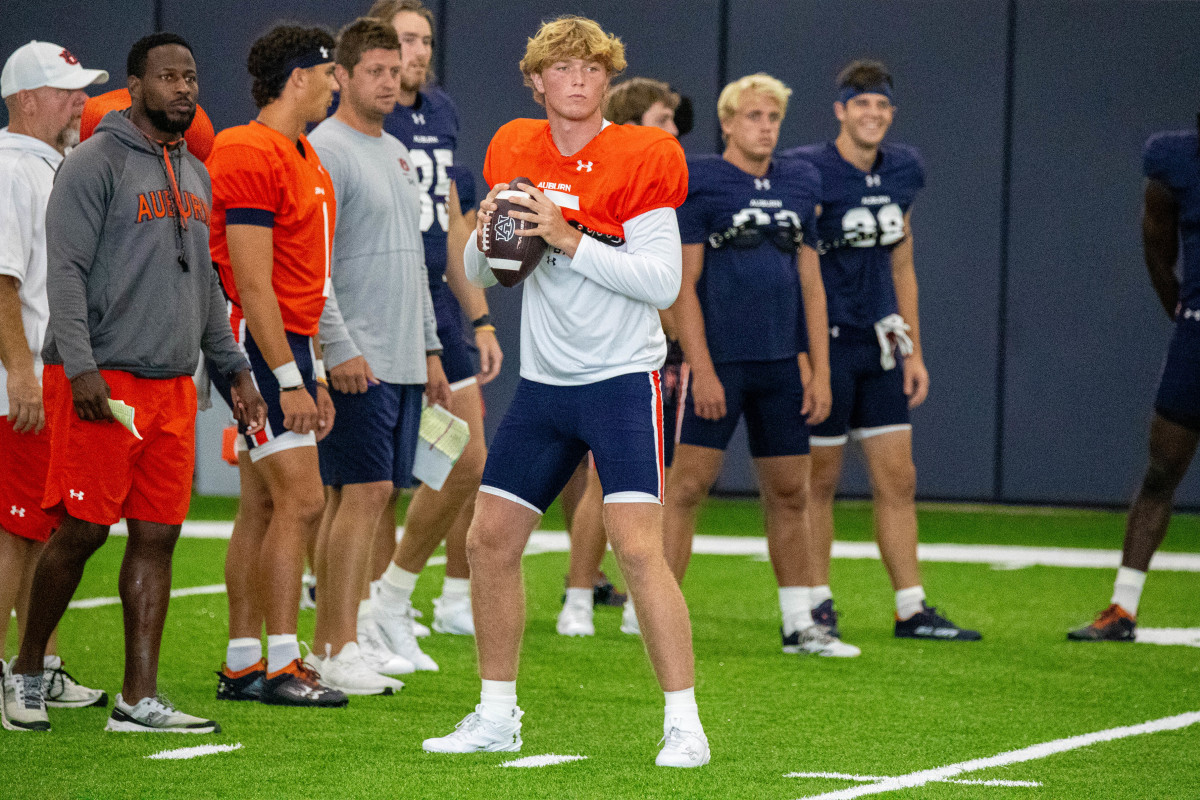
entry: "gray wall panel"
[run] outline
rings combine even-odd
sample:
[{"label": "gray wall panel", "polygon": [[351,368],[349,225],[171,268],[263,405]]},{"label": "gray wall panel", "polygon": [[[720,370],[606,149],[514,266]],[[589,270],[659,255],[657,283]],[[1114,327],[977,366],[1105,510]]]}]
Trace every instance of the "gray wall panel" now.
[{"label": "gray wall panel", "polygon": [[[1144,468],[1148,421],[1170,326],[1150,287],[1142,261],[1139,221],[1142,180],[1140,155],[1143,143],[1153,131],[1194,126],[1200,53],[1195,47],[1195,31],[1200,30],[1200,4],[1169,2],[1027,2],[1019,6],[1016,52],[1009,305],[1008,381],[1005,387],[1005,498],[1015,500],[1123,503],[1133,494]],[[1194,470],[1178,496],[1183,504],[1200,505],[1200,470]]]}]

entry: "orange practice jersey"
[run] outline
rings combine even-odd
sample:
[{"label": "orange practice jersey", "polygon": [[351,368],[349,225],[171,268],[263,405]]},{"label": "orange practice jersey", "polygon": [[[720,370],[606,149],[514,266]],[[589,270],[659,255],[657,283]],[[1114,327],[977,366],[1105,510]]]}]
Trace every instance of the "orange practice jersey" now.
[{"label": "orange practice jersey", "polygon": [[330,286],[330,268],[336,207],[333,185],[315,150],[302,134],[299,140],[305,155],[285,135],[257,122],[220,131],[207,165],[212,179],[213,194],[211,234],[211,252],[226,294],[240,307],[240,299],[231,268],[226,233],[227,224],[254,224],[273,228],[273,259],[272,282],[286,331],[314,337]]},{"label": "orange practice jersey", "polygon": [[483,173],[489,187],[519,177],[527,177],[561,208],[565,218],[603,241],[619,245],[624,239],[623,222],[655,209],[680,207],[687,195],[687,170],[684,154],[676,139],[660,129],[642,126],[609,124],[579,152],[567,157],[561,155],[552,139],[548,120],[517,119],[499,128],[488,148]]}]

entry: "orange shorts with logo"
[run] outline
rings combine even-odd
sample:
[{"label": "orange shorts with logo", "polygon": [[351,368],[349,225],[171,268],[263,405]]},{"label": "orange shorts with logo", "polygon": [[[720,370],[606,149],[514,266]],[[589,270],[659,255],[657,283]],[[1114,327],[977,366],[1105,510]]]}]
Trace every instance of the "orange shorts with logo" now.
[{"label": "orange shorts with logo", "polygon": [[16,433],[12,421],[0,416],[0,527],[12,534],[39,542],[47,541],[62,519],[62,510],[45,510],[41,508],[50,458],[51,434],[48,426],[38,433]]},{"label": "orange shorts with logo", "polygon": [[43,378],[47,422],[52,432],[49,468],[42,505],[46,508],[62,507],[72,517],[109,526],[123,517],[164,524],[182,524],[189,507],[194,466],[196,399],[195,385],[190,375],[164,379],[141,378],[125,371],[99,370],[113,397],[135,408],[134,424],[142,437],[141,441],[117,422],[89,422],[79,419],[74,407],[70,383],[60,365],[46,365]]}]

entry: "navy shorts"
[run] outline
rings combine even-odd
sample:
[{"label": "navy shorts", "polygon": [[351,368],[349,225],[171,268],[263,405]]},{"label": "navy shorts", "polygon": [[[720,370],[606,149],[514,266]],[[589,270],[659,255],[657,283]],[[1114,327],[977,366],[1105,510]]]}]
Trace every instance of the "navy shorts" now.
[{"label": "navy shorts", "polygon": [[416,451],[424,386],[420,384],[395,384],[382,382],[359,394],[343,393],[330,389],[336,413],[334,428],[318,445],[318,450],[322,480],[325,485],[335,487],[351,484],[391,481],[398,489],[413,486],[412,469]]},{"label": "navy shorts", "polygon": [[[253,462],[279,451],[302,446],[315,446],[316,441],[314,433],[298,434],[285,428],[283,412],[279,400],[279,383],[250,333],[239,308],[229,304],[230,321],[235,340],[250,364],[254,381],[267,406],[267,421],[264,429],[253,435],[243,435],[242,440]],[[312,343],[309,337],[287,331],[286,336],[296,364],[304,381],[306,389],[315,401],[316,389]],[[232,408],[230,385],[226,377],[214,372],[211,376],[213,384],[227,404]]]},{"label": "navy shorts", "polygon": [[[1155,410],[1158,415],[1169,421],[1195,431],[1200,431],[1200,311],[1188,311],[1188,317],[1181,313],[1176,323],[1164,365],[1155,403]],[[1196,319],[1190,317],[1194,314]]]},{"label": "navy shorts", "polygon": [[446,284],[431,284],[431,295],[437,323],[437,333],[443,349],[441,360],[447,380],[452,385],[474,378],[477,374],[476,361],[478,350],[472,341],[468,340],[463,319],[463,312],[456,298]]},{"label": "navy shorts", "polygon": [[832,406],[829,418],[812,428],[812,446],[842,446],[852,437],[856,439],[869,438],[874,435],[911,428],[907,397],[904,391],[902,358],[898,356],[896,367],[885,371],[880,363],[881,351],[874,329],[859,329],[842,326],[831,331],[830,352]]},{"label": "navy shorts", "polygon": [[809,429],[803,416],[803,387],[797,358],[776,360],[718,363],[714,367],[725,393],[726,415],[718,420],[708,420],[695,415],[691,381],[685,377],[683,406],[678,443],[725,450],[741,416],[745,415],[750,451],[753,458],[804,455],[809,454]]},{"label": "navy shorts", "polygon": [[510,499],[540,513],[557,497],[590,448],[604,491],[604,502],[662,502],[663,476],[662,402],[659,372],[633,373],[586,385],[557,386],[521,379],[510,405],[492,441],[482,480],[481,491]]}]

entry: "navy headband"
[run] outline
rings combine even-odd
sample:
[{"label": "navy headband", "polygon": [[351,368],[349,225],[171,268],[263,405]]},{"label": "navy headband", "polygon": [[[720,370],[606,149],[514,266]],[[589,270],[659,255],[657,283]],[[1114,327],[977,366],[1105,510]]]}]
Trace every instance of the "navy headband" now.
[{"label": "navy headband", "polygon": [[893,101],[891,87],[886,83],[882,83],[877,85],[865,88],[860,88],[853,86],[843,86],[838,97],[839,102],[844,104],[855,97],[862,94],[881,94],[888,98],[889,101]]},{"label": "navy headband", "polygon": [[306,69],[333,61],[333,53],[331,48],[321,45],[315,45],[284,64],[281,74],[288,76],[296,69]]}]

